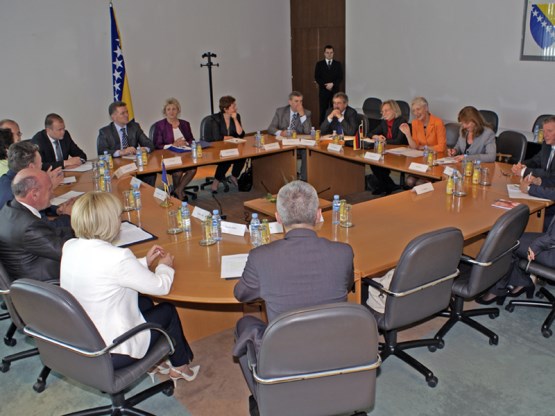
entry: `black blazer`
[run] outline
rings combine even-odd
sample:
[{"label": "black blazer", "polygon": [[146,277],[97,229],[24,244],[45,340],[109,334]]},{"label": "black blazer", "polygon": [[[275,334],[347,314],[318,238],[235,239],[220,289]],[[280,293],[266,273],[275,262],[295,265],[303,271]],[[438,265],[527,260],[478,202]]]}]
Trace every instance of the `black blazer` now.
[{"label": "black blazer", "polygon": [[329,91],[325,87],[325,83],[333,82],[333,87],[329,94],[335,93],[339,91],[339,86],[343,79],[343,72],[341,63],[335,60],[332,60],[331,68],[329,68],[325,60],[321,60],[316,63],[315,69],[315,73],[314,77],[321,90]]},{"label": "black blazer", "polygon": [[551,175],[555,175],[555,157],[551,164],[549,171],[546,170],[547,165],[551,151],[551,146],[544,143],[541,148],[540,152],[539,152],[531,158],[522,162],[526,167],[524,175],[528,175],[530,172],[534,176],[543,178]]},{"label": "black blazer", "polygon": [[340,123],[341,125],[343,130],[343,134],[347,136],[351,136],[355,135],[359,125],[359,120],[358,113],[354,109],[347,105],[344,115],[343,122],[339,123],[338,119],[333,118],[331,124],[328,120],[328,115],[333,111],[333,107],[327,110],[325,118],[320,127],[321,133],[323,135],[331,134],[333,130],[337,130]]},{"label": "black blazer", "polygon": [[[113,122],[99,130],[99,134],[97,140],[97,151],[100,156],[107,150],[109,154],[113,155],[116,151],[121,150],[120,137],[115,125]],[[128,143],[130,147],[147,147],[152,151],[154,148],[153,142],[145,134],[138,123],[134,121],[130,121],[127,126]]]},{"label": "black blazer", "polygon": [[[242,133],[238,135],[236,128],[234,120],[230,118],[229,132],[227,129],[223,113],[220,112],[212,116],[210,127],[211,127],[209,131],[210,136],[205,138],[208,141],[222,141],[225,136],[229,136],[241,138],[245,136],[244,128]],[[241,118],[239,114],[237,114],[237,118],[240,124],[241,122]]]},{"label": "black blazer", "polygon": [[[56,161],[56,155],[46,132],[46,130],[41,130],[34,135],[31,140],[34,143],[39,147],[39,152],[42,159],[42,169],[46,171],[51,167],[54,169],[60,167],[64,167],[63,161]],[[66,131],[63,137],[60,141],[60,145],[64,160],[66,160],[70,157],[78,157],[84,160],[87,160],[87,156],[72,139],[68,131]]]},{"label": "black blazer", "polygon": [[70,227],[63,227],[57,228],[46,219],[39,219],[15,199],[6,203],[0,211],[0,259],[12,279],[27,278],[44,281],[46,280],[59,279],[61,257],[63,244],[69,239],[74,237]]},{"label": "black blazer", "polygon": [[[409,144],[406,137],[399,128],[401,124],[406,122],[403,117],[397,117],[394,121],[392,127],[392,139],[387,139],[387,144],[404,145]],[[380,124],[371,132],[367,136],[371,137],[374,135],[382,135],[385,137],[387,133],[387,124],[386,120],[381,120]]]}]

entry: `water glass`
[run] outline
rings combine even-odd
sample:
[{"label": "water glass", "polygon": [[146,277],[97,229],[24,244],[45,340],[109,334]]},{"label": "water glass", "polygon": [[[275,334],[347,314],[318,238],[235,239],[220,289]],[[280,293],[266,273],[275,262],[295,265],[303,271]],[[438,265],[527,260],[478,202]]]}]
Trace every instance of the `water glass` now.
[{"label": "water glass", "polygon": [[182,232],[182,227],[179,227],[178,218],[178,214],[177,210],[168,210],[168,214],[167,216],[168,222],[168,226],[167,233],[170,234],[177,234],[181,232]]},{"label": "water glass", "polygon": [[487,186],[491,185],[491,183],[489,180],[489,168],[485,167],[484,166],[481,170],[480,185]]},{"label": "water glass", "polygon": [[353,226],[352,221],[352,205],[346,203],[343,208],[343,215],[341,215],[340,222],[340,226],[346,228],[352,227]]},{"label": "water glass", "polygon": [[124,212],[128,212],[134,210],[135,208],[134,198],[133,194],[131,190],[126,190],[122,192],[123,204],[123,208]]}]

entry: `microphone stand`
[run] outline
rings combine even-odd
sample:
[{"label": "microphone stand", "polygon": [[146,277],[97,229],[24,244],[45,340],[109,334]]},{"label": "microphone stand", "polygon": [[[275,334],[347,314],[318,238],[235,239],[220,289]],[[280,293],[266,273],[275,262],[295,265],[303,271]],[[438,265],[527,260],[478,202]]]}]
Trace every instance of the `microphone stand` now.
[{"label": "microphone stand", "polygon": [[202,58],[206,58],[208,63],[204,64],[200,64],[201,68],[205,66],[208,68],[209,78],[209,84],[210,104],[211,114],[214,114],[213,95],[212,71],[212,66],[218,66],[219,68],[219,63],[214,63],[212,62],[212,58],[216,58],[218,56],[217,55],[211,52],[204,52],[206,53],[202,54]]},{"label": "microphone stand", "polygon": [[223,208],[220,202],[216,197],[215,194],[212,193],[212,196],[213,198],[216,202],[219,208],[220,216],[222,220],[226,220],[227,216],[223,214]]}]

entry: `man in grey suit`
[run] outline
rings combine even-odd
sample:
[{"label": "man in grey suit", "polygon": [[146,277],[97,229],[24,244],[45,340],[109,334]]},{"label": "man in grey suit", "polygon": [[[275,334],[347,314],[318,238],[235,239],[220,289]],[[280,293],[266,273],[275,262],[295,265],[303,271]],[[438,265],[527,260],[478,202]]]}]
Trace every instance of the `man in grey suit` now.
[{"label": "man in grey suit", "polygon": [[348,96],[342,92],[337,92],[333,98],[333,107],[327,111],[326,116],[320,127],[321,133],[323,135],[330,134],[335,130],[338,134],[342,133],[347,136],[353,136],[355,135],[360,123],[357,111],[348,105]]},{"label": "man in grey suit", "polygon": [[289,94],[289,105],[277,109],[270,125],[268,128],[268,133],[277,136],[287,136],[287,129],[294,130],[300,134],[309,134],[312,126],[311,121],[311,112],[303,108],[303,96],[300,92],[294,91]]},{"label": "man in grey suit", "polygon": [[[353,255],[352,249],[348,244],[330,241],[317,235],[313,228],[321,218],[321,211],[318,207],[318,197],[316,191],[311,185],[301,181],[293,181],[281,188],[278,194],[276,220],[283,225],[286,233],[284,238],[251,250],[242,276],[234,289],[234,295],[240,302],[250,302],[260,299],[265,301],[268,320],[271,321],[281,314],[294,309],[322,304],[346,301],[354,282]],[[236,329],[237,340],[233,352],[234,356],[238,357],[249,388],[253,391],[252,376],[247,366],[246,347],[247,342],[253,342],[256,348],[266,327],[264,322],[254,316],[245,316],[238,321]]]}]

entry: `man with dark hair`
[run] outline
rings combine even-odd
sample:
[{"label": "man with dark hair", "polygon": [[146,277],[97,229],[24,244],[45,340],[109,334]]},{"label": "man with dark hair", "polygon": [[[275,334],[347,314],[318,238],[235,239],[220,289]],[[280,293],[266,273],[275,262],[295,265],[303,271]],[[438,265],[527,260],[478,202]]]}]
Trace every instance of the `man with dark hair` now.
[{"label": "man with dark hair", "polygon": [[73,237],[70,227],[56,227],[39,213],[49,206],[52,190],[52,183],[48,175],[40,169],[34,168],[25,168],[16,175],[12,184],[12,189],[15,199],[6,203],[0,210],[0,259],[12,279],[28,278],[45,281],[59,278],[60,265],[63,243]]},{"label": "man with dark hair", "polygon": [[11,130],[7,128],[0,128],[0,175],[4,175],[8,170],[8,158],[7,154],[9,146],[13,143],[13,134]]},{"label": "man with dark hair", "polygon": [[338,92],[341,83],[343,79],[343,71],[341,63],[333,59],[334,55],[334,50],[332,45],[326,45],[324,48],[324,55],[325,59],[317,62],[315,68],[315,73],[314,78],[319,87],[319,96],[320,116],[319,121],[320,125],[324,121],[325,115],[329,107],[331,107],[333,95]]},{"label": "man with dark hair", "polygon": [[0,120],[0,128],[3,128],[11,130],[13,134],[13,142],[15,143],[21,141],[22,137],[22,134],[19,127],[18,123],[11,119],[4,119]]},{"label": "man with dark hair", "polygon": [[333,97],[333,107],[327,111],[326,116],[320,127],[321,133],[322,135],[331,134],[334,130],[339,134],[343,134],[347,136],[354,136],[359,126],[359,120],[358,113],[352,107],[348,106],[348,96],[342,92],[338,92]]},{"label": "man with dark hair", "polygon": [[46,171],[51,167],[73,168],[79,166],[87,160],[87,156],[72,139],[69,133],[65,128],[64,120],[58,114],[53,113],[46,115],[45,124],[45,129],[38,132],[34,135],[31,141],[37,145],[42,159],[42,169]]}]

